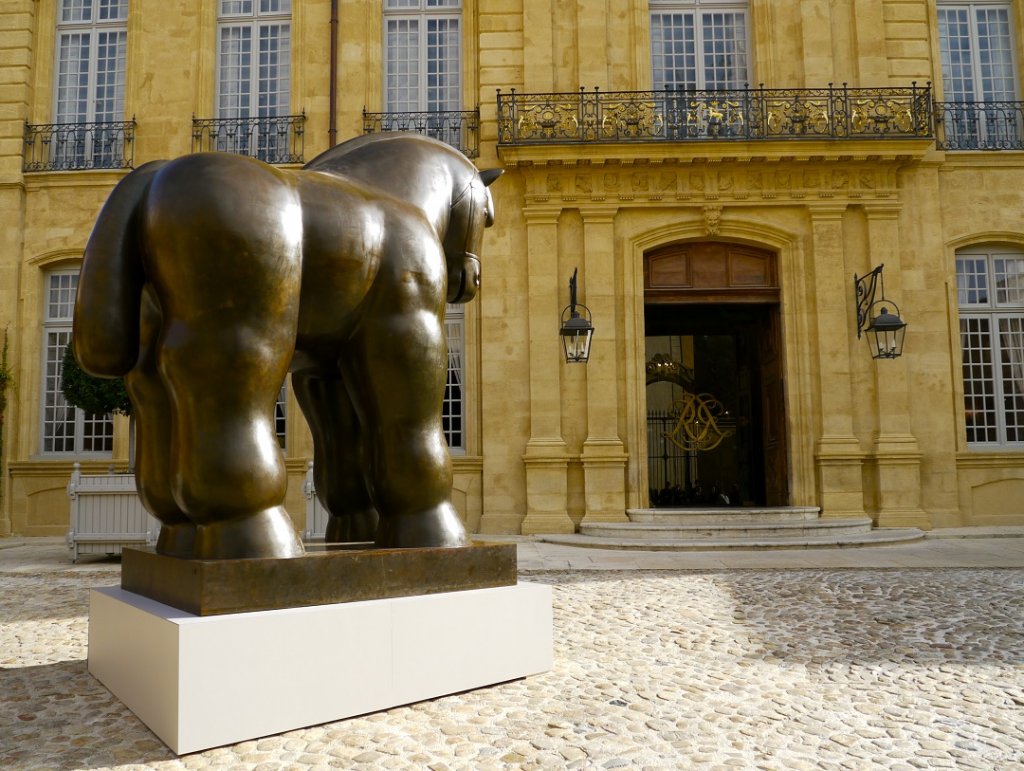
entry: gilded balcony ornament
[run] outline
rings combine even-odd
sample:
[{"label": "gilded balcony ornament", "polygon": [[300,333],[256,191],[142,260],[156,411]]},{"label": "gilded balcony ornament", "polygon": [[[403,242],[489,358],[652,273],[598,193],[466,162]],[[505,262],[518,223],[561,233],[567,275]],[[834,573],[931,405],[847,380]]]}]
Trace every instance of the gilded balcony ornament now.
[{"label": "gilded balcony ornament", "polygon": [[[590,143],[611,142],[691,141],[790,139],[838,139],[875,137],[898,138],[931,137],[934,132],[930,87],[851,88],[831,85],[823,89],[782,89],[750,88],[616,92],[585,91],[557,94],[499,94],[499,137],[501,143],[541,144],[573,141]],[[992,112],[992,124],[1008,122]],[[963,119],[952,124],[962,134]],[[1000,128],[1002,134],[1012,133]]]}]

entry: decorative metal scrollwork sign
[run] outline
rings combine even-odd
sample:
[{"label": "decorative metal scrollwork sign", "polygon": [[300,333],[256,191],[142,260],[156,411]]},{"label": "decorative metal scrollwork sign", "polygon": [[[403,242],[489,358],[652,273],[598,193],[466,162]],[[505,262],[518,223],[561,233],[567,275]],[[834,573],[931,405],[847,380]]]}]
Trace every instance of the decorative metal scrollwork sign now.
[{"label": "decorative metal scrollwork sign", "polygon": [[699,394],[685,393],[673,403],[672,410],[680,416],[674,428],[664,435],[675,445],[688,452],[713,450],[726,438],[735,434],[735,421],[724,406],[710,394],[706,393]]}]

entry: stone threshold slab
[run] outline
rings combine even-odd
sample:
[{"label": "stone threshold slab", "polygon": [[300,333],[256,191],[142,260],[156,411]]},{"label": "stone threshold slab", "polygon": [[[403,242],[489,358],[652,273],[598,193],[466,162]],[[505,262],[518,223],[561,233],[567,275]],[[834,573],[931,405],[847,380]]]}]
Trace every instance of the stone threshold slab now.
[{"label": "stone threshold slab", "polygon": [[327,547],[298,557],[221,560],[185,559],[158,554],[148,549],[124,548],[122,555],[122,589],[197,616],[205,616],[444,593],[514,585],[517,580],[517,553],[515,544],[475,544],[456,548],[365,549]]}]

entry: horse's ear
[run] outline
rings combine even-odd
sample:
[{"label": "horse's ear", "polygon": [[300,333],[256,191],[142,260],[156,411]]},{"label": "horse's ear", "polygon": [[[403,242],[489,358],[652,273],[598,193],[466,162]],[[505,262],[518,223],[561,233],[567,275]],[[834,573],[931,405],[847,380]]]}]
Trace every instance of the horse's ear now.
[{"label": "horse's ear", "polygon": [[479,170],[479,175],[485,186],[489,186],[504,173],[504,169],[492,168],[492,169]]}]

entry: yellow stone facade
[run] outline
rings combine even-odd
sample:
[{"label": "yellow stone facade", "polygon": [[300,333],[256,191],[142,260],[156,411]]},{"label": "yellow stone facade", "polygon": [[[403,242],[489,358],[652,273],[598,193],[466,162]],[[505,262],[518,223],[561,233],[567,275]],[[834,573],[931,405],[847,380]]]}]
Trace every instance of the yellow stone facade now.
[{"label": "yellow stone facade", "polygon": [[[651,89],[650,10],[645,0],[462,0],[464,109],[480,108],[480,166],[507,170],[493,189],[498,220],[485,239],[482,294],[466,311],[467,454],[456,458],[456,504],[472,531],[496,533],[571,532],[582,521],[624,521],[626,509],[648,505],[645,359],[645,254],[669,244],[742,244],[770,253],[778,281],[787,504],[820,506],[825,517],[869,514],[878,525],[933,527],[1024,523],[1024,446],[979,451],[966,439],[955,260],[956,250],[991,243],[1024,250],[1024,151],[938,151],[932,137],[792,141],[498,144],[497,94]],[[0,327],[7,330],[14,382],[3,424],[1,535],[59,535],[68,529],[67,483],[75,457],[51,457],[40,451],[43,290],[46,271],[78,264],[94,218],[122,171],[22,172],[24,124],[48,124],[53,117],[56,0],[9,0],[0,11]],[[831,83],[867,88],[933,84],[935,99],[943,98],[935,4],[931,0],[749,0],[751,79],[773,88],[819,88]],[[214,114],[216,0],[129,0],[125,117],[137,120],[134,165],[191,151],[193,118]],[[382,110],[382,0],[341,0],[339,6],[336,128],[339,141],[362,133],[362,110]],[[292,0],[291,112],[305,112],[305,160],[329,147],[331,1]],[[904,357],[874,362],[856,332],[853,278],[885,263],[885,289],[909,323]],[[591,309],[596,333],[588,365],[564,364],[556,332],[569,276],[578,267],[581,300]],[[305,504],[301,483],[313,447],[296,405],[288,405],[288,510],[301,528]],[[116,419],[113,457],[84,459],[88,471],[126,465],[127,420]],[[1016,62],[1024,62],[1024,8],[1011,5]]]}]

